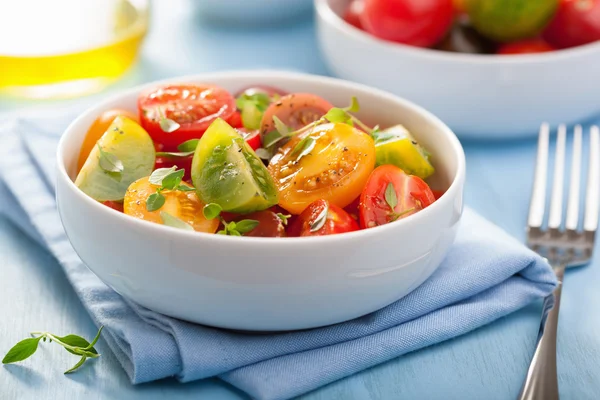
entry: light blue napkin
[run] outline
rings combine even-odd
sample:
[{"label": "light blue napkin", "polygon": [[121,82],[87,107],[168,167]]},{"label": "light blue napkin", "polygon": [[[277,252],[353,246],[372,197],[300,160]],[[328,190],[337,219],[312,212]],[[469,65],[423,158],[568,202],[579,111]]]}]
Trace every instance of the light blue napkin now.
[{"label": "light blue napkin", "polygon": [[243,334],[192,324],[158,314],[123,299],[103,283],[81,262],[68,242],[59,219],[54,198],[54,154],[59,136],[74,115],[59,118],[30,118],[4,122],[0,127],[0,205],[7,216],[54,254],[96,324],[105,326],[104,336],[134,384],[175,376],[183,382],[217,376],[258,399],[287,399],[406,353],[461,335],[506,315],[551,292],[556,283],[554,274],[543,260],[497,227],[467,208],[455,244],[443,263],[430,279],[406,297],[383,309],[352,321],[314,330],[266,335]]}]

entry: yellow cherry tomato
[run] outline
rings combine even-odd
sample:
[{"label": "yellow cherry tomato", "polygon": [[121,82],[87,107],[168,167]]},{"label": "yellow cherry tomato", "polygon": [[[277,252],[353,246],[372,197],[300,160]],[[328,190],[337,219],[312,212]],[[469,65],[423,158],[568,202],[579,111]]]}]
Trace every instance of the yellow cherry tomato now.
[{"label": "yellow cherry tomato", "polygon": [[348,205],[359,196],[375,166],[375,147],[373,139],[365,133],[346,124],[338,123],[322,125],[296,136],[279,149],[277,153],[271,160],[268,168],[276,183],[279,191],[279,205],[292,214],[300,214],[308,205],[317,200],[324,199],[342,208]]}]

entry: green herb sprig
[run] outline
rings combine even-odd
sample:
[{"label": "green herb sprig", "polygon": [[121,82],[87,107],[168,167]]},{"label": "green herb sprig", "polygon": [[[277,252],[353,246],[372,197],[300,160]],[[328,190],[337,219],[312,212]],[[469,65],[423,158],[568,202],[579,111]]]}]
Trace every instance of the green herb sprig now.
[{"label": "green herb sprig", "polygon": [[281,223],[285,226],[289,225],[288,224],[288,221],[291,216],[290,214],[276,213],[277,217],[281,220]]},{"label": "green herb sprig", "polygon": [[163,196],[162,191],[166,190],[191,191],[195,190],[194,188],[181,183],[185,172],[183,169],[177,170],[176,166],[169,168],[160,168],[156,170],[150,175],[149,180],[150,183],[158,186],[155,193],[151,194],[146,201],[146,209],[151,212],[160,209],[164,204],[166,200],[164,194]]},{"label": "green herb sprig", "polygon": [[236,107],[240,110],[242,123],[246,129],[253,130],[260,129],[262,117],[264,113],[271,103],[274,100],[265,93],[258,92],[251,94],[245,93],[239,96],[236,100]]},{"label": "green herb sprig", "polygon": [[396,191],[394,185],[390,182],[387,186],[385,192],[385,200],[388,205],[391,209],[389,215],[391,219],[390,222],[396,221],[396,220],[409,213],[415,211],[414,207],[407,209],[399,213],[395,212],[395,208],[398,203]]},{"label": "green herb sprig", "polygon": [[321,229],[324,225],[327,220],[329,211],[329,206],[327,203],[326,205],[323,209],[317,216],[310,226],[310,232],[315,232]]},{"label": "green herb sprig", "polygon": [[209,220],[219,218],[224,228],[216,233],[216,234],[235,236],[240,236],[253,230],[259,225],[259,221],[251,219],[246,219],[235,222],[235,221],[228,222],[221,216],[222,208],[218,203],[210,203],[204,206],[203,211],[204,217]]},{"label": "green herb sprig", "polygon": [[120,179],[124,170],[124,166],[121,160],[117,156],[112,153],[105,151],[98,142],[97,147],[99,151],[99,165],[102,170],[110,174],[116,178]]},{"label": "green herb sprig", "polygon": [[159,125],[162,131],[166,133],[171,133],[179,129],[180,128],[180,124],[173,120],[166,117],[161,107],[158,107],[159,119]]},{"label": "green herb sprig", "polygon": [[32,332],[31,335],[35,337],[22,340],[12,347],[5,356],[2,361],[3,365],[22,361],[30,357],[36,352],[40,340],[54,342],[60,345],[68,352],[75,355],[81,356],[80,360],[71,368],[65,371],[64,374],[72,373],[82,366],[88,358],[97,358],[101,356],[94,347],[100,337],[103,327],[101,326],[91,343],[84,338],[77,335],[71,334],[63,337],[47,332]]},{"label": "green herb sprig", "polygon": [[168,157],[173,158],[187,157],[194,154],[199,141],[199,139],[191,139],[187,141],[180,144],[177,148],[180,151],[176,152],[156,152],[156,156]]}]

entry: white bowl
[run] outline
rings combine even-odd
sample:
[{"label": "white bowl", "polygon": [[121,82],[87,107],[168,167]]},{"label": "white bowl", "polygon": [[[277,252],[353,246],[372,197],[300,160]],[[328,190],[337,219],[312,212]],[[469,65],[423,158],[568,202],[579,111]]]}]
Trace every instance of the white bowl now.
[{"label": "white bowl", "polygon": [[183,231],[133,218],[105,207],[83,193],[74,184],[78,154],[88,127],[101,112],[115,107],[135,111],[137,94],[154,83],[129,90],[86,111],[72,123],[62,137],[57,153],[57,204],[66,232],[75,250],[91,270],[120,294],[152,310],[189,321],[225,328],[268,331],[310,328],[344,321],[375,311],[406,295],[431,275],[441,262],[453,241],[457,225],[462,213],[465,158],[458,140],[449,128],[427,111],[393,95],[361,85],[331,78],[272,71],[244,71],[183,77],[160,82],[211,82],[232,91],[254,84],[269,84],[291,92],[303,91],[320,95],[337,105],[345,105],[353,95],[361,101],[361,116],[368,121],[377,120],[382,126],[403,123],[433,155],[432,159],[437,171],[432,186],[448,190],[438,201],[415,215],[377,228],[330,236],[301,238],[266,238],[232,237]]},{"label": "white bowl", "polygon": [[381,40],[346,23],[340,17],[350,0],[315,0],[318,18],[318,33],[322,54],[333,72],[340,77],[384,89],[422,105],[440,117],[461,137],[484,138],[513,138],[537,133],[542,122],[546,121],[553,125],[578,122],[600,111],[600,74],[600,42],[565,50],[531,55],[507,56],[461,54],[414,47]]},{"label": "white bowl", "polygon": [[274,24],[284,24],[289,23],[289,19],[305,15],[309,17],[313,5],[312,0],[202,0],[198,1],[193,1],[193,6],[197,8],[203,18],[214,22],[231,23],[239,25]]}]

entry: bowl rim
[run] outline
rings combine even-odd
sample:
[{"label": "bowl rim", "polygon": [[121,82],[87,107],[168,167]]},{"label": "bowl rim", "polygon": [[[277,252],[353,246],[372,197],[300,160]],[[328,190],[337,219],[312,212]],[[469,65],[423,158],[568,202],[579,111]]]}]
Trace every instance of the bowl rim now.
[{"label": "bowl rim", "polygon": [[330,6],[330,0],[314,0],[316,12],[322,20],[334,27],[353,40],[362,42],[368,45],[381,47],[390,52],[426,59],[436,62],[470,62],[484,65],[527,64],[556,61],[574,56],[582,56],[593,52],[600,51],[600,41],[564,49],[560,49],[549,52],[513,55],[499,56],[495,54],[476,54],[452,52],[414,46],[380,39],[345,22]]},{"label": "bowl rim", "polygon": [[[149,235],[156,234],[166,234],[175,239],[204,240],[214,241],[215,245],[230,243],[246,244],[253,247],[259,244],[268,246],[293,244],[294,246],[303,245],[313,246],[317,243],[327,243],[347,239],[385,235],[396,229],[414,224],[418,224],[444,206],[453,208],[452,202],[462,188],[466,172],[466,161],[463,147],[454,132],[435,115],[416,104],[393,94],[361,84],[341,79],[310,74],[278,70],[237,70],[212,73],[207,73],[179,76],[150,82],[130,88],[110,96],[88,108],[72,121],[61,136],[57,149],[56,179],[66,183],[66,188],[74,193],[77,198],[93,207],[97,207],[99,213],[105,213],[106,218],[116,218],[126,224],[131,224],[147,231]],[[241,76],[251,79],[269,79],[274,77],[299,81],[306,80],[327,86],[331,85],[372,92],[387,101],[399,103],[411,112],[420,114],[431,121],[448,139],[451,145],[451,151],[456,159],[456,172],[448,188],[441,197],[428,207],[406,218],[373,228],[332,235],[319,236],[275,238],[269,237],[241,237],[183,230],[138,219],[112,209],[91,198],[78,188],[68,174],[65,164],[65,148],[75,134],[77,126],[84,120],[108,108],[110,104],[124,97],[131,96],[158,85],[186,82],[209,82],[216,79],[236,78]]]}]

